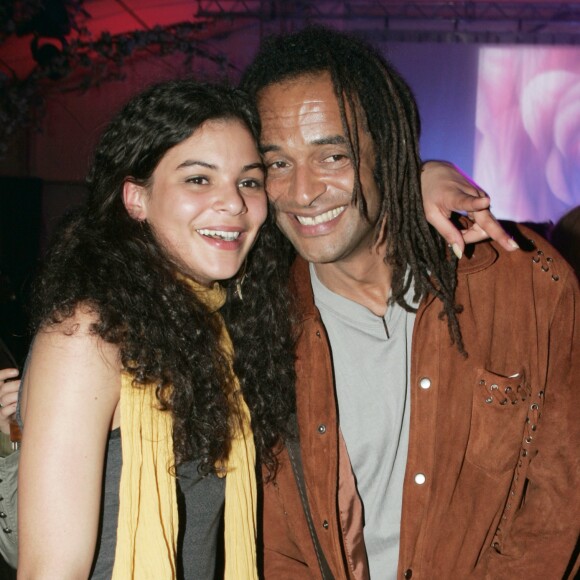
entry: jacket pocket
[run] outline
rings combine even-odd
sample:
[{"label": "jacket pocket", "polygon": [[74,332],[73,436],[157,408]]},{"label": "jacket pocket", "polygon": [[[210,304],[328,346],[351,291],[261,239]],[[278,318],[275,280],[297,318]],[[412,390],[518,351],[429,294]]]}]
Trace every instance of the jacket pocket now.
[{"label": "jacket pocket", "polygon": [[526,382],[523,370],[508,377],[480,368],[477,373],[472,402],[471,426],[465,459],[472,464],[481,468],[491,475],[500,475],[515,468],[517,463],[522,444],[531,392]]}]

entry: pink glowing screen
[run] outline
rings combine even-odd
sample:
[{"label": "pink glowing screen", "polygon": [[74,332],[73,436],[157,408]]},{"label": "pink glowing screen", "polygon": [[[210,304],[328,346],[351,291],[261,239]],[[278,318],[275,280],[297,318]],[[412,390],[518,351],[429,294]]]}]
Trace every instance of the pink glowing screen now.
[{"label": "pink glowing screen", "polygon": [[479,49],[473,178],[491,194],[494,213],[500,218],[539,222],[557,219],[570,208],[580,204],[580,50],[573,47],[483,47]]}]

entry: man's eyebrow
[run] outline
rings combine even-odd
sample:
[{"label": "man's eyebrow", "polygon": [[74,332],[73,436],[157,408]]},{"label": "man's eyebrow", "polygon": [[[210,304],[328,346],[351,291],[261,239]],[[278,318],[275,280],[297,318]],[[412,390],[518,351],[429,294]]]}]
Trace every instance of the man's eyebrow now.
[{"label": "man's eyebrow", "polygon": [[333,136],[325,137],[312,141],[312,144],[319,145],[346,145],[348,140],[342,135],[335,135]]},{"label": "man's eyebrow", "polygon": [[259,145],[259,151],[262,155],[269,152],[277,152],[281,151],[281,147],[271,144],[263,144]]},{"label": "man's eyebrow", "polygon": [[[347,145],[347,139],[342,135],[332,135],[334,136],[323,137],[309,142],[314,145]],[[259,146],[260,154],[264,154],[270,152],[278,152],[282,150],[280,146],[272,144],[264,144]]]}]

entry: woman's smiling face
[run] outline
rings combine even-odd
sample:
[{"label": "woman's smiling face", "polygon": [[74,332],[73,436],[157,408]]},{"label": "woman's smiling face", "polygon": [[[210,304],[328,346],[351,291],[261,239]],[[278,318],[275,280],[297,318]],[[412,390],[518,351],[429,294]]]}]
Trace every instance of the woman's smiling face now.
[{"label": "woman's smiling face", "polygon": [[150,186],[144,187],[128,181],[124,187],[124,201],[130,215],[139,220],[147,220],[155,235],[182,273],[205,285],[233,277],[241,267],[267,215],[267,203],[264,185],[264,168],[254,140],[248,129],[238,120],[208,120],[188,138],[167,152],[154,170]]}]

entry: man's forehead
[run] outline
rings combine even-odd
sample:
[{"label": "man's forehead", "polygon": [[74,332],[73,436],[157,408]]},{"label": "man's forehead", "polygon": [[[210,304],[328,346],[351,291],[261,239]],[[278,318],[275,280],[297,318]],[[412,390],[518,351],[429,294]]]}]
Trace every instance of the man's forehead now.
[{"label": "man's forehead", "polygon": [[[374,145],[364,113],[355,95],[356,122],[351,113],[352,109],[345,97],[343,105],[346,119],[342,116],[339,100],[336,94],[330,73],[325,73],[309,74],[284,80],[267,86],[258,93],[258,105],[262,126],[260,145],[261,152],[297,150],[305,147],[335,145],[345,146],[349,149],[355,147],[349,135],[356,131],[359,137],[358,149],[363,158],[368,156],[369,164],[375,163]],[[344,126],[346,121],[348,129]]]},{"label": "man's forehead", "polygon": [[317,115],[322,109],[327,114],[342,120],[341,112],[341,104],[344,109],[347,121],[350,125],[353,118],[352,110],[355,110],[358,123],[368,130],[365,114],[360,102],[359,96],[355,94],[350,97],[343,95],[342,103],[339,102],[331,75],[326,71],[312,73],[306,73],[302,75],[285,79],[267,86],[257,93],[257,103],[262,122],[278,120],[296,111],[305,116]]},{"label": "man's forehead", "polygon": [[281,108],[296,107],[304,107],[305,113],[323,102],[330,106],[335,105],[338,109],[338,103],[330,75],[324,72],[322,73],[303,75],[282,80],[264,87],[258,94],[258,105],[261,113]]},{"label": "man's forehead", "polygon": [[315,76],[309,75],[284,81],[268,86],[258,94],[258,106],[262,122],[263,132],[267,133],[271,130],[280,129],[286,129],[291,130],[298,126],[305,128],[309,126],[327,126],[334,133],[343,133],[342,122],[339,104],[329,75],[320,74]]}]

